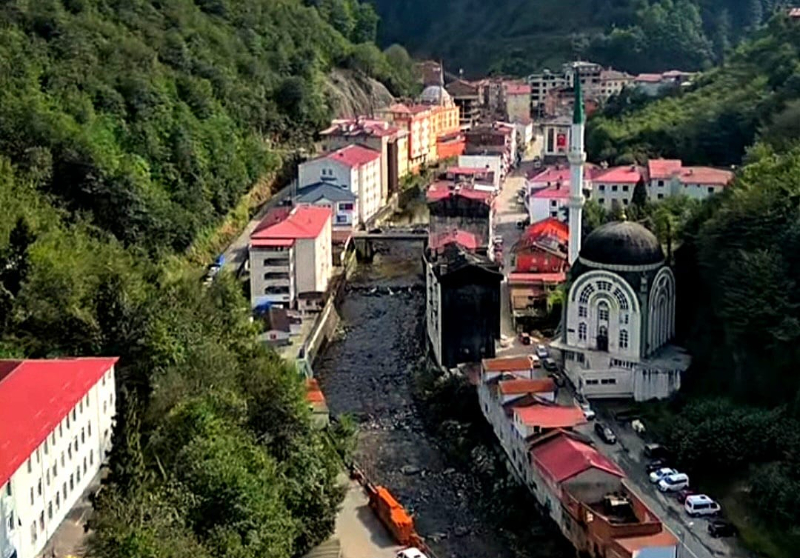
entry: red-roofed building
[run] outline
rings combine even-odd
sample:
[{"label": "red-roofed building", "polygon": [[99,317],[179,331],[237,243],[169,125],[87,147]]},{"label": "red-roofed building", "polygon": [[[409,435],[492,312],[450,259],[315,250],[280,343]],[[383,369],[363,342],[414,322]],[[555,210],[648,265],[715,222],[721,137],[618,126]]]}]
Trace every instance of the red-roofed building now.
[{"label": "red-roofed building", "polygon": [[[527,177],[525,186],[526,190],[525,202],[529,218],[532,223],[551,217],[566,221],[566,204],[569,196],[570,170],[567,165],[553,165],[532,173]],[[602,170],[598,166],[587,163],[584,168],[584,190],[588,192],[592,189],[593,178]]]},{"label": "red-roofed building", "polygon": [[505,405],[513,401],[518,401],[521,397],[528,396],[532,396],[540,398],[554,403],[557,389],[555,382],[550,377],[546,378],[500,380],[497,385],[498,393],[500,398],[501,404]]},{"label": "red-roofed building", "polygon": [[729,170],[698,166],[688,167],[683,166],[680,160],[653,159],[648,162],[648,174],[647,178],[648,196],[651,201],[657,201],[671,196],[682,195],[696,199],[704,199],[709,196],[723,191],[732,181],[734,177],[733,173]]},{"label": "red-roofed building", "polygon": [[432,143],[435,145],[436,138],[431,120],[432,112],[430,106],[420,105],[407,105],[403,103],[396,103],[377,111],[378,118],[384,120],[409,133],[408,147],[409,151],[408,159],[409,163],[409,169],[413,172],[417,172],[421,164],[428,162]]},{"label": "red-roofed building", "polygon": [[494,196],[491,192],[475,189],[448,181],[441,181],[433,184],[428,190],[426,195],[430,217],[430,235],[437,235],[450,232],[456,229],[471,233],[477,237],[482,248],[489,245],[492,226]]},{"label": "red-roofed building", "polygon": [[355,144],[363,145],[381,153],[381,169],[382,203],[385,203],[389,196],[399,189],[399,180],[409,173],[409,164],[408,160],[409,152],[409,132],[382,120],[359,117],[352,119],[338,119],[333,121],[330,127],[321,132],[322,146],[325,151],[331,151]]},{"label": "red-roofed building", "polygon": [[317,293],[317,299],[326,291],[332,268],[332,212],[330,208],[312,205],[300,205],[295,207],[280,221],[274,223],[274,218],[268,215],[251,235],[249,249],[251,284],[251,303],[253,308],[263,308],[271,306],[295,308],[299,294]]},{"label": "red-roofed building", "polygon": [[552,429],[571,429],[586,422],[583,412],[578,406],[570,406],[535,404],[530,406],[513,408],[514,425],[522,438],[527,438]]},{"label": "red-roofed building", "polygon": [[0,549],[22,558],[38,556],[59,525],[98,472],[111,446],[111,437],[116,405],[114,368],[118,358],[64,358],[51,360],[0,360],[0,519],[5,540],[0,540]]},{"label": "red-roofed building", "polygon": [[447,244],[455,243],[470,251],[476,251],[480,246],[480,240],[473,234],[468,232],[457,230],[445,232],[430,235],[428,244],[430,249],[436,251],[443,249]]},{"label": "red-roofed building", "polygon": [[489,359],[483,359],[481,365],[482,372],[481,377],[482,382],[488,382],[501,376],[510,375],[517,378],[524,379],[529,379],[533,378],[534,370],[540,367],[540,363],[539,359],[535,354],[512,357],[501,357]]},{"label": "red-roofed building", "polygon": [[531,102],[531,87],[528,83],[510,82],[504,84],[506,118],[510,123],[528,122],[531,116],[530,112]]},{"label": "red-roofed building", "polygon": [[610,168],[596,175],[593,180],[592,193],[591,197],[608,211],[616,204],[623,208],[631,202],[635,185],[646,177],[646,170],[636,165],[629,165]]},{"label": "red-roofed building", "polygon": [[361,145],[354,145],[344,147],[301,164],[298,170],[298,186],[301,188],[322,182],[329,183],[348,189],[357,197],[358,215],[358,223],[365,223],[383,207],[383,190],[381,170],[382,160],[381,152]]}]

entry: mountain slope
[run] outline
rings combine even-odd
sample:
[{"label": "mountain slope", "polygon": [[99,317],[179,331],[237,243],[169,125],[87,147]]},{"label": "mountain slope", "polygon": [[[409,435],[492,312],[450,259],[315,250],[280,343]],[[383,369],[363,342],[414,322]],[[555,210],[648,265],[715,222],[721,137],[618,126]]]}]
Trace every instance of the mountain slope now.
[{"label": "mountain slope", "polygon": [[758,24],[779,5],[785,3],[781,0],[502,0],[487,3],[475,0],[373,0],[381,19],[379,28],[380,40],[385,44],[396,42],[406,45],[413,54],[443,59],[453,72],[462,67],[468,75],[478,75],[490,70],[521,74],[556,65],[576,56],[582,56],[633,72],[656,71],[677,68],[689,70],[698,69],[719,59],[728,47],[738,41],[746,29]]}]

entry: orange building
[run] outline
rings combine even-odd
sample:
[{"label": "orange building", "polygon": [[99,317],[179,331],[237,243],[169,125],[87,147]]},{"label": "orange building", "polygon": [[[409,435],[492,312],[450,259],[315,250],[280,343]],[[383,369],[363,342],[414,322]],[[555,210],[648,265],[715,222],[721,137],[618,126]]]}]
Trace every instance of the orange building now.
[{"label": "orange building", "polygon": [[465,147],[465,142],[460,133],[460,109],[453,101],[451,96],[442,85],[430,85],[424,89],[419,99],[421,104],[429,107],[431,114],[431,131],[428,161],[433,162],[449,157],[453,157],[463,154]]},{"label": "orange building", "polygon": [[403,103],[396,103],[388,107],[376,111],[378,117],[393,124],[397,127],[408,132],[408,146],[409,154],[408,158],[409,168],[412,172],[417,172],[421,165],[429,161],[431,149],[431,138],[433,137],[435,151],[435,135],[432,135],[432,112],[430,106],[422,105],[407,105]]}]

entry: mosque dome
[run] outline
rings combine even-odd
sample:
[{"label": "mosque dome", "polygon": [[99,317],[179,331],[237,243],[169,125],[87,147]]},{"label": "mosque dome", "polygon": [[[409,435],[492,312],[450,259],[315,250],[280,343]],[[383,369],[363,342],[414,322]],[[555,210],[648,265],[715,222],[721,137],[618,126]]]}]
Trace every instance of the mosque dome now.
[{"label": "mosque dome", "polygon": [[637,223],[625,221],[604,224],[593,231],[583,241],[580,257],[582,263],[590,267],[594,264],[642,267],[663,263],[665,258],[661,245],[655,235],[643,226]]},{"label": "mosque dome", "polygon": [[420,97],[420,102],[427,104],[434,104],[439,105],[452,106],[453,102],[451,97],[444,87],[437,85],[430,85],[424,89]]}]

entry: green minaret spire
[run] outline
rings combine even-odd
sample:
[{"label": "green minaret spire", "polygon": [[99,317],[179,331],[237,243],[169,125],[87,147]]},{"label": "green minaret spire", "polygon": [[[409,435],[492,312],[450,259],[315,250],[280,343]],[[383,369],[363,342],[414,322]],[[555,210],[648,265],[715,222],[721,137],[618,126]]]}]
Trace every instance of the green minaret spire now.
[{"label": "green minaret spire", "polygon": [[582,124],[584,121],[584,105],[579,72],[577,68],[575,68],[574,75],[574,89],[575,95],[573,117],[573,124]]}]

